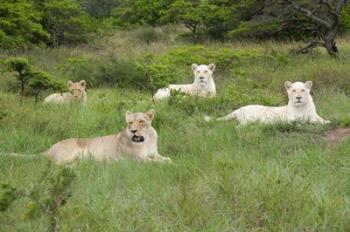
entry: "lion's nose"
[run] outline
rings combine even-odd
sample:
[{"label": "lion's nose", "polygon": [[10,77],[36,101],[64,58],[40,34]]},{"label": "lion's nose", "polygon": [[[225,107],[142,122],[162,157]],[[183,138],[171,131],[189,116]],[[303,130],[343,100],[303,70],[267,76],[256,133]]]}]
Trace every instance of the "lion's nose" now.
[{"label": "lion's nose", "polygon": [[131,131],[134,135],[137,131],[138,130],[131,130]]},{"label": "lion's nose", "polygon": [[203,80],[205,78],[201,76],[201,77],[198,78],[201,80]]},{"label": "lion's nose", "polygon": [[295,98],[299,100],[303,97],[299,96],[297,97]]}]

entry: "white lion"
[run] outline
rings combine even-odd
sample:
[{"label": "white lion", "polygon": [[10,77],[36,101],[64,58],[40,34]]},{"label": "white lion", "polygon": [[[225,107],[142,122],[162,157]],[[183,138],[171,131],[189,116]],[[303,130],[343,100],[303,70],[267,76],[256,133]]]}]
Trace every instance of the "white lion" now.
[{"label": "white lion", "polygon": [[[225,117],[219,118],[216,120],[223,121],[234,119],[238,121],[239,123],[244,125],[249,123],[258,122],[265,124],[269,124],[279,122],[289,122],[298,121],[305,122],[318,123],[323,124],[330,123],[330,121],[324,119],[317,115],[315,106],[312,98],[310,92],[312,86],[312,82],[308,81],[304,83],[300,82],[291,83],[290,81],[286,81],[284,85],[287,91],[289,100],[288,105],[279,107],[273,107],[258,105],[250,105],[242,107],[234,111]],[[210,121],[210,117],[206,117],[205,120]]]},{"label": "white lion", "polygon": [[152,109],[144,113],[142,112],[136,113],[126,112],[125,117],[127,125],[126,129],[119,133],[101,137],[91,138],[72,138],[61,141],[55,144],[48,150],[44,154],[58,164],[71,163],[83,157],[91,157],[97,161],[120,160],[126,157],[132,157],[139,160],[146,161],[171,162],[170,158],[161,156],[158,152],[157,143],[157,133],[151,124],[156,112]]},{"label": "white lion", "polygon": [[179,91],[192,96],[210,97],[214,97],[216,94],[216,87],[212,75],[215,69],[215,64],[203,65],[192,64],[192,69],[194,73],[194,81],[192,84],[178,85],[172,84],[167,87],[158,90],[153,97],[154,101],[158,102],[159,101],[169,97],[171,93],[171,90]]},{"label": "white lion", "polygon": [[70,92],[62,93],[55,93],[50,95],[45,98],[44,103],[58,103],[56,104],[69,103],[75,101],[82,103],[86,103],[87,102],[86,89],[86,81],[84,80],[75,83],[69,80],[67,83],[69,91]]}]

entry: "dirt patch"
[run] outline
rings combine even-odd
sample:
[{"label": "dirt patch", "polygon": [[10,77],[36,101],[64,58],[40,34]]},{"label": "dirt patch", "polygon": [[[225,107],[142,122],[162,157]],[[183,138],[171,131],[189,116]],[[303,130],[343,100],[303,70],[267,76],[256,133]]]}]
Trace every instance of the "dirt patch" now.
[{"label": "dirt patch", "polygon": [[323,133],[322,137],[329,142],[334,143],[338,142],[339,141],[343,140],[350,137],[350,127],[345,127],[343,128],[338,128],[327,131],[324,133]]}]

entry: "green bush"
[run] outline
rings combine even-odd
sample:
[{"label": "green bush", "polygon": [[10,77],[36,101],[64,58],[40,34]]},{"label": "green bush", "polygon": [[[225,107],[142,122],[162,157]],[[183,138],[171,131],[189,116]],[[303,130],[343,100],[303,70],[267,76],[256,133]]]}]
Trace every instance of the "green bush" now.
[{"label": "green bush", "polygon": [[6,211],[13,202],[22,198],[26,198],[30,200],[26,206],[27,208],[27,212],[25,216],[32,219],[37,219],[44,215],[47,219],[47,225],[48,231],[60,231],[59,216],[59,212],[61,207],[66,204],[72,193],[71,188],[75,175],[71,168],[63,167],[50,167],[52,166],[48,161],[48,169],[43,172],[42,178],[35,183],[33,183],[29,186],[21,186],[20,188],[16,188],[4,183],[0,185],[0,212]]},{"label": "green bush", "polygon": [[160,28],[158,26],[157,28],[145,25],[146,26],[141,26],[131,32],[131,37],[135,40],[144,42],[149,44],[150,43],[158,42],[167,40],[169,36]]},{"label": "green bush", "polygon": [[134,59],[122,58],[114,55],[110,55],[102,59],[94,60],[96,59],[69,58],[65,64],[60,67],[65,76],[69,76],[73,80],[78,81],[82,79],[86,80],[88,84],[92,87],[111,86],[116,86],[126,88],[132,87],[136,87],[140,89],[144,89],[147,85],[145,87],[145,82],[144,77],[142,73],[138,68],[136,61]]},{"label": "green bush", "polygon": [[61,81],[55,80],[49,73],[42,71],[37,71],[32,73],[32,77],[29,81],[30,93],[35,96],[35,101],[37,104],[39,95],[42,91],[49,90],[57,91],[62,92],[68,89],[65,83]]},{"label": "green bush", "polygon": [[[36,71],[29,63],[28,58],[18,57],[10,57],[3,61],[3,65],[6,71],[11,72],[17,72],[13,75],[16,77],[18,83],[14,87],[18,88],[19,84],[20,101],[22,103],[23,96],[28,93],[35,96],[35,102],[37,102],[39,94],[43,91],[49,89],[62,91],[66,89],[65,84],[52,78],[51,75],[46,72],[42,71]],[[28,84],[30,88],[30,91],[25,91],[27,86]]]}]

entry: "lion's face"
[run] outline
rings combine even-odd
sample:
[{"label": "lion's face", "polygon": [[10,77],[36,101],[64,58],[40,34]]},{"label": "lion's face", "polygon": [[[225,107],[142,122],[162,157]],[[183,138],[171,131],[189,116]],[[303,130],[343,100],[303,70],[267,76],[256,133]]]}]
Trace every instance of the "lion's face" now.
[{"label": "lion's face", "polygon": [[155,110],[151,109],[144,113],[132,113],[128,111],[126,113],[127,130],[127,134],[131,140],[135,143],[141,144],[144,143],[147,138],[147,133],[150,128],[151,128],[151,124],[155,114]]},{"label": "lion's face", "polygon": [[303,106],[309,102],[310,100],[309,96],[312,85],[312,82],[310,81],[304,82],[306,83],[301,82],[297,82],[291,83],[290,81],[286,81],[285,84],[284,84],[288,94],[289,102],[291,102],[294,106],[299,107]]},{"label": "lion's face", "polygon": [[84,80],[79,81],[81,82],[76,82],[68,81],[67,84],[70,92],[75,99],[82,99],[84,97],[85,93],[86,85],[86,81]]},{"label": "lion's face", "polygon": [[212,75],[215,69],[215,64],[203,65],[192,64],[192,69],[194,73],[194,78],[195,76],[194,82],[197,84],[206,85],[212,79]]}]

